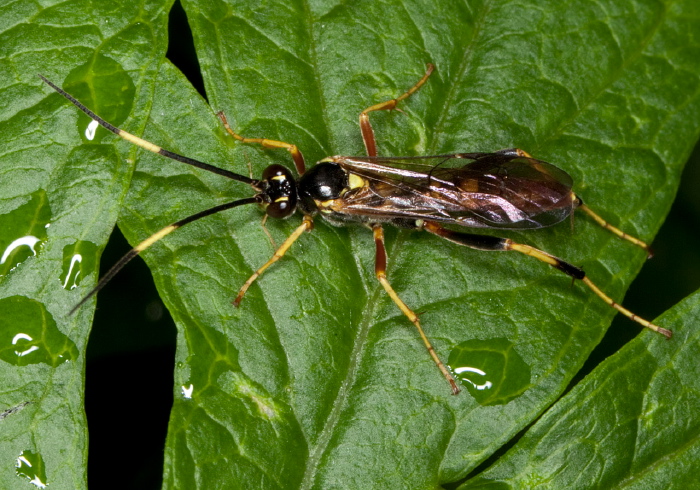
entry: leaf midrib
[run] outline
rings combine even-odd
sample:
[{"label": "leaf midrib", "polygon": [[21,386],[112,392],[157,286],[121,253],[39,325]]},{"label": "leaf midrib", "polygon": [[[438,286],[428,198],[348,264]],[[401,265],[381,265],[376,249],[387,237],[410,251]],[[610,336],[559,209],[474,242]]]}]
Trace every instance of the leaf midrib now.
[{"label": "leaf midrib", "polygon": [[[318,466],[323,457],[334,434],[342,413],[346,406],[351,390],[355,383],[357,373],[366,346],[366,342],[370,328],[375,324],[375,313],[385,297],[384,289],[378,281],[374,281],[374,285],[368,290],[367,303],[362,312],[358,330],[349,357],[349,364],[343,381],[334,401],[333,407],[327,418],[314,447],[310,452],[301,484],[301,489],[310,489],[314,484]],[[485,7],[481,14],[476,18],[473,38],[469,41],[459,72],[464,73],[471,57],[472,49],[477,42],[481,31],[480,27],[489,9]],[[318,63],[314,63],[313,67],[318,86],[322,116],[326,128],[331,128],[326,109],[327,105],[322,83],[318,70]],[[398,255],[403,247],[405,240],[405,233],[400,233],[387,252],[387,257],[394,257]],[[456,84],[450,86],[450,90],[444,100],[439,121],[443,122],[448,107],[455,98]],[[335,148],[335,138],[332,131],[327,131],[328,142]],[[311,36],[312,59],[316,61],[315,37]],[[432,145],[427,146],[434,151],[435,139],[432,137]],[[304,2],[304,9],[308,12],[308,2]],[[358,275],[362,277],[361,271],[358,266]],[[439,135],[439,129],[431,133]]]}]

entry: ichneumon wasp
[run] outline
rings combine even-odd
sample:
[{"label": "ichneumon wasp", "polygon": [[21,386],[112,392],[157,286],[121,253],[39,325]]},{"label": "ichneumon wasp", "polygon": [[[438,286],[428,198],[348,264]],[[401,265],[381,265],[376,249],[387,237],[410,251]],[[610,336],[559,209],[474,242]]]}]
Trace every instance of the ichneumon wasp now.
[{"label": "ichneumon wasp", "polygon": [[539,249],[505,238],[456,231],[444,225],[458,225],[470,228],[511,229],[534,229],[554,225],[569,217],[576,208],[581,209],[602,227],[651,253],[647,244],[612,226],[586,206],[572,190],[573,181],[567,173],[516,148],[486,153],[461,153],[421,157],[378,157],[375,137],[369,118],[370,112],[395,109],[398,103],[415,93],[428,79],[435,67],[429,63],[426,73],[414,86],[398,97],[372,106],[362,111],[359,118],[361,132],[368,157],[333,156],[323,159],[307,172],[302,154],[296,145],[276,140],[243,137],[233,131],[222,111],[218,115],[229,135],[242,142],[289,151],[299,175],[298,179],[284,166],[277,164],[267,166],[260,179],[254,179],[171,152],[116,127],[102,119],[70,95],[41,75],[43,81],[103,127],[124,139],[154,153],[250,185],[255,192],[254,196],[219,205],[185,218],[165,227],[140,243],[114,265],[89,293],[72,309],[71,314],[105,286],[114,275],[134,257],[176,229],[201,218],[242,205],[257,203],[265,208],[266,218],[287,218],[299,210],[304,220],[264,264],[244,283],[232,304],[238,306],[249,287],[265,270],[282,257],[303,233],[312,230],[314,217],[319,215],[333,225],[364,224],[372,229],[376,248],[375,275],[389,296],[416,328],[432,359],[450,384],[454,395],[460,391],[451,373],[441,361],[421,326],[418,316],[399,297],[387,279],[387,259],[382,225],[387,224],[406,229],[423,230],[460,245],[484,251],[516,251],[535,258],[582,282],[606,303],[637,323],[670,338],[672,332],[637,316],[614,301],[597,287],[580,268]]}]

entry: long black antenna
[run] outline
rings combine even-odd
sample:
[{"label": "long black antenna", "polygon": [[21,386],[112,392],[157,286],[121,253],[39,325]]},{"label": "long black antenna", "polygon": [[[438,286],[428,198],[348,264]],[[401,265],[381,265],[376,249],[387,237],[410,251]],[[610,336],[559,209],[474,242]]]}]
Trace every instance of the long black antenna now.
[{"label": "long black antenna", "polygon": [[259,181],[233,172],[219,168],[209,164],[169,151],[118,128],[109,123],[97,115],[72,96],[40,74],[38,76],[49,86],[68,100],[84,113],[103,127],[118,136],[132,143],[149,151],[180,162],[238,181],[245,183],[257,188],[260,182]]},{"label": "long black antenna", "polygon": [[254,197],[246,198],[219,205],[197,213],[169,225],[150,236],[137,245],[126,254],[102,277],[94,288],[73,307],[69,313],[71,315],[97,293],[129,262],[135,257],[155,243],[169,234],[187,224],[210,215],[239,206],[249,204],[261,202],[261,197],[255,196]]}]

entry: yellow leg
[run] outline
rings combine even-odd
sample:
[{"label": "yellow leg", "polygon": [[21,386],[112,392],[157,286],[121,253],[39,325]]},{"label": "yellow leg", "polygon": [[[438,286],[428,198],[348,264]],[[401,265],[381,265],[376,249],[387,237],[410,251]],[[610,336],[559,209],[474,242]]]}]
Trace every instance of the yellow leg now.
[{"label": "yellow leg", "polygon": [[305,171],[305,161],[302,154],[296,145],[274,140],[263,138],[246,138],[234,132],[230,126],[224,113],[221,111],[216,114],[222,122],[227,132],[236,139],[244,143],[258,144],[266,148],[277,149],[286,149],[291,155],[294,161],[297,171],[301,176]]},{"label": "yellow leg", "polygon": [[596,223],[619,237],[632,243],[642,248],[647,252],[648,258],[652,258],[653,254],[649,246],[644,242],[630,235],[611,225],[596,213],[592,211],[589,207],[584,204],[580,204],[578,209],[580,209],[591,217]]},{"label": "yellow leg", "polygon": [[311,216],[304,216],[304,219],[302,223],[281,245],[275,252],[271,258],[252,275],[249,278],[240,289],[238,294],[232,303],[236,307],[238,307],[250,285],[269,267],[285,255],[287,251],[296,240],[306,231],[310,231],[313,227],[313,222]]},{"label": "yellow leg", "polygon": [[266,226],[266,222],[269,216],[269,215],[265,214],[261,222],[261,226],[264,232],[268,238],[274,250],[278,248],[276,243],[274,239],[268,230]]},{"label": "yellow leg", "polygon": [[513,250],[535,258],[548,264],[570,275],[576,279],[579,279],[601,299],[607,304],[618,311],[625,316],[641,325],[665,336],[671,339],[672,333],[670,330],[656,325],[638,316],[614,301],[601,290],[582,272],[579,278],[567,271],[571,266],[557,257],[530,246],[516,243],[511,240],[506,240],[506,246],[505,250]]},{"label": "yellow leg", "polygon": [[614,301],[604,293],[588,278],[583,270],[551,254],[527,245],[517,243],[510,239],[482,235],[470,234],[447,229],[435,222],[426,221],[423,226],[425,230],[455,243],[475,249],[487,251],[516,251],[535,258],[551,266],[575,279],[580,280],[600,298],[607,304],[621,313],[625,316],[643,326],[670,338],[673,333],[669,330],[658,326],[634,314]]},{"label": "yellow leg", "polygon": [[460,390],[453,377],[436,353],[431,343],[424,332],[417,316],[399,297],[388,281],[386,274],[386,266],[387,264],[383,230],[380,224],[374,224],[373,228],[376,251],[375,273],[377,278],[389,296],[405,315],[416,327],[420,336],[430,355],[440,371],[450,384],[453,395],[459,394]]},{"label": "yellow leg", "polygon": [[359,117],[361,132],[368,156],[377,156],[376,142],[371,124],[369,118],[369,113],[374,111],[385,110],[393,110],[399,102],[407,98],[417,91],[427,80],[434,70],[434,65],[428,63],[427,70],[423,77],[412,87],[407,91],[398,97],[372,106],[362,111]]},{"label": "yellow leg", "polygon": [[667,338],[672,338],[672,332],[666,328],[660,327],[638,316],[614,301],[599,289],[596,285],[592,283],[588,277],[584,277],[581,281],[585,284],[600,298],[609,305],[630,319],[654,331],[663,335]]}]

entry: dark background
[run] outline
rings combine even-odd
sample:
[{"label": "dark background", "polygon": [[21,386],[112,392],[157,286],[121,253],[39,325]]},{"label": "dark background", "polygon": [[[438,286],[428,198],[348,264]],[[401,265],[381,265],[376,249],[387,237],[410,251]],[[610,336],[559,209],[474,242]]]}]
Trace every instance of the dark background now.
[{"label": "dark background", "polygon": [[[98,297],[95,319],[87,350],[86,404],[90,441],[88,461],[88,482],[90,487],[101,488],[106,481],[114,488],[161,488],[163,453],[172,398],[176,330],[173,322],[157,293],[148,269],[139,257],[118,274]],[[647,262],[625,297],[624,305],[644,318],[653,319],[700,287],[700,257],[698,237],[700,226],[700,147],[698,144],[686,167],[678,196],[665,223],[653,244],[655,257]],[[204,96],[203,86],[187,21],[181,6],[177,1],[170,15],[170,44],[167,56]],[[601,344],[594,350],[582,371],[572,382],[573,385],[603,360],[614,353],[640,332],[640,327],[618,314]],[[119,231],[115,230],[102,256],[102,274],[131,248]],[[127,396],[115,400],[114,392],[125,392]]]}]

